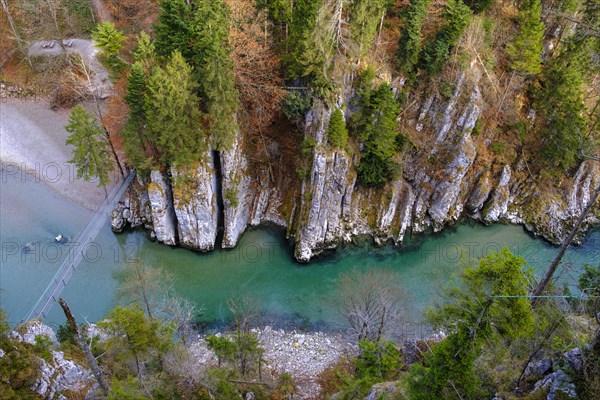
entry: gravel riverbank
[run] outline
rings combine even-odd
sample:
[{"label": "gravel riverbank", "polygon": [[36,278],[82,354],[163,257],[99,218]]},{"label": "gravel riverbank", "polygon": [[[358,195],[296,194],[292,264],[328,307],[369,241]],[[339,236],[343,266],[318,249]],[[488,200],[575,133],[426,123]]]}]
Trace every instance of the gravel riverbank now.
[{"label": "gravel riverbank", "polygon": [[[339,334],[316,332],[304,332],[277,330],[267,327],[253,330],[258,335],[261,345],[265,350],[264,358],[265,362],[264,371],[275,377],[279,374],[286,372],[292,375],[297,386],[298,391],[294,399],[316,399],[321,389],[317,381],[318,376],[328,368],[336,364],[342,357],[356,355],[357,347]],[[198,336],[190,347],[199,365],[208,366],[217,364],[217,358],[207,347],[207,343],[202,336]]]}]

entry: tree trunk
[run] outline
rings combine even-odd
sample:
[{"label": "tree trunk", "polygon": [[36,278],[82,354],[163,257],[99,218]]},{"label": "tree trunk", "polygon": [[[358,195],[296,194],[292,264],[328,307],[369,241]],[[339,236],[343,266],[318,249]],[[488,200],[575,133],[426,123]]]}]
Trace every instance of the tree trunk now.
[{"label": "tree trunk", "polygon": [[61,298],[59,298],[58,302],[62,308],[68,323],[74,331],[76,339],[78,345],[84,353],[90,367],[100,387],[105,394],[109,392],[109,387],[107,383],[103,372],[100,368],[95,357],[93,355],[88,344],[86,342],[66,302]]},{"label": "tree trunk", "polygon": [[589,213],[600,193],[600,184],[592,195],[590,200],[576,222],[568,236],[564,241],[558,253],[541,281],[532,293],[531,305],[534,306],[538,303],[542,294],[559,266],[564,255],[581,226],[586,217]]},{"label": "tree trunk", "polygon": [[94,101],[96,105],[98,118],[105,133],[105,136],[113,154],[115,160],[117,164],[121,175],[123,179],[125,179],[125,175],[119,159],[113,144],[108,130],[104,122],[103,117],[98,100],[94,94]]}]

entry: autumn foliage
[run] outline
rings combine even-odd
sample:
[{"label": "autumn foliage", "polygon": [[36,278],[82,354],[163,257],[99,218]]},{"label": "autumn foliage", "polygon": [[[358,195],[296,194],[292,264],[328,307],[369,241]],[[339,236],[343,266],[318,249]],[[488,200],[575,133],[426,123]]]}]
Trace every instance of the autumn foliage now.
[{"label": "autumn foliage", "polygon": [[265,13],[256,9],[254,0],[224,0],[230,11],[231,25],[229,35],[232,53],[236,86],[240,94],[242,118],[247,123],[243,124],[250,131],[262,131],[273,122],[280,110],[280,103],[286,93],[282,88],[283,80],[280,74],[280,60],[271,47],[273,38],[269,36],[268,21]]}]

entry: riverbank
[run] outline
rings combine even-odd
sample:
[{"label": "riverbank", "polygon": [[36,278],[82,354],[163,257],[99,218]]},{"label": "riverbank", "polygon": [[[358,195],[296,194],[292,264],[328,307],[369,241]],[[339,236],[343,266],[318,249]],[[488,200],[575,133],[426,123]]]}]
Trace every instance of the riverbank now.
[{"label": "riverbank", "polygon": [[[42,182],[69,200],[89,210],[96,210],[105,197],[105,190],[98,187],[96,182],[87,182],[76,177],[76,168],[68,162],[72,157],[72,146],[66,145],[65,141],[69,134],[64,128],[68,121],[69,114],[67,110],[54,111],[50,107],[48,100],[36,98],[30,99],[15,99],[5,98],[0,103],[0,161],[6,174],[16,176],[23,182],[28,179],[32,179],[36,182]],[[111,182],[106,188],[108,192],[117,183],[120,177],[116,171],[111,176]]]},{"label": "riverbank", "polygon": [[[261,346],[265,350],[264,357],[264,373],[275,379],[279,374],[288,373],[292,376],[297,387],[296,399],[317,399],[321,389],[317,379],[327,369],[334,366],[344,357],[354,357],[357,353],[357,347],[341,334],[317,332],[304,332],[279,330],[267,326],[251,330],[257,335]],[[218,366],[218,360],[214,353],[207,347],[207,343],[203,336],[198,334],[190,346],[190,350],[201,368],[214,367]]]}]

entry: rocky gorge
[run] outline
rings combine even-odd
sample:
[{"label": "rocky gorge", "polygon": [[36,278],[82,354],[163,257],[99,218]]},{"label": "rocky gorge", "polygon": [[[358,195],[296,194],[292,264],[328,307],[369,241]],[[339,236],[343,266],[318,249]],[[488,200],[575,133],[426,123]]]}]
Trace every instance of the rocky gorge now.
[{"label": "rocky gorge", "polygon": [[[240,133],[231,149],[219,153],[211,151],[193,172],[153,170],[148,178],[138,178],[112,213],[112,227],[115,232],[141,227],[148,229],[157,240],[169,245],[178,245],[198,251],[207,251],[216,247],[219,229],[224,234],[219,244],[224,248],[233,248],[247,227],[275,225],[284,229],[295,246],[295,258],[300,262],[308,262],[316,255],[359,237],[371,237],[378,246],[390,242],[400,245],[407,235],[441,231],[445,226],[458,223],[462,218],[471,218],[486,224],[499,222],[521,224],[529,231],[557,245],[565,238],[600,182],[600,165],[592,160],[583,161],[572,176],[550,177],[539,171],[532,173],[529,161],[532,155],[518,148],[508,155],[498,155],[493,151],[493,138],[480,131],[479,122],[490,107],[482,93],[489,89],[481,67],[475,62],[455,76],[452,93],[444,96],[437,92],[415,95],[399,116],[400,127],[411,139],[412,147],[401,156],[402,174],[382,188],[365,188],[357,179],[357,156],[350,150],[331,149],[325,136],[332,108],[317,101],[306,115],[303,134],[315,142],[309,170],[304,179],[274,179],[272,168],[291,169],[293,163],[281,162],[282,155],[275,150],[268,152],[272,159],[280,158],[280,162],[256,164],[246,152],[247,135]],[[596,204],[585,222],[581,233],[599,221],[600,207]],[[352,101],[353,92],[350,86],[337,104],[347,104]],[[403,80],[381,77],[398,90],[402,88]],[[344,116],[348,119],[352,111],[349,106]],[[529,124],[533,122],[535,112],[530,112]]]}]

